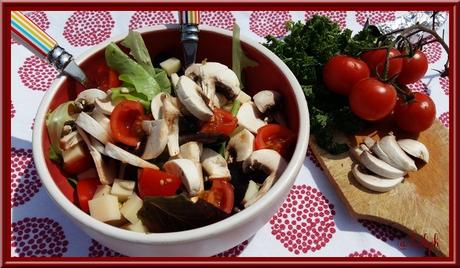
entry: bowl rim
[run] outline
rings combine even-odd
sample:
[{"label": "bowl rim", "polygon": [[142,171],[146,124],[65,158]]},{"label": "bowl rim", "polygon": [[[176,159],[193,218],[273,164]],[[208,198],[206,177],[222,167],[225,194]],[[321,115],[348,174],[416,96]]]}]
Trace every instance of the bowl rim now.
[{"label": "bowl rim", "polygon": [[[306,155],[310,128],[308,107],[300,85],[294,75],[286,65],[272,52],[256,41],[241,34],[240,38],[241,42],[257,50],[278,67],[288,80],[293,89],[299,112],[299,130],[298,137],[304,137],[308,139],[297,138],[296,148],[286,168],[278,180],[267,193],[251,206],[221,221],[202,227],[184,231],[165,233],[152,233],[148,234],[133,232],[98,221],[82,211],[63,195],[55,183],[45,164],[45,153],[42,147],[42,141],[45,125],[45,118],[48,107],[60,87],[68,78],[64,76],[59,77],[55,79],[45,94],[37,111],[32,140],[33,146],[33,157],[38,174],[49,195],[58,205],[67,214],[74,220],[94,231],[118,240],[144,244],[160,244],[164,245],[183,244],[218,236],[247,223],[255,218],[259,212],[269,208],[271,202],[279,192],[287,192],[295,180]],[[76,62],[78,65],[105,47],[110,42],[117,42],[126,37],[127,33],[123,33],[90,48],[76,58]],[[170,24],[145,27],[135,30],[142,34],[154,31],[159,31],[171,29],[179,29],[179,25]],[[232,37],[232,32],[212,26],[200,25],[200,31],[208,31],[217,34]]]}]

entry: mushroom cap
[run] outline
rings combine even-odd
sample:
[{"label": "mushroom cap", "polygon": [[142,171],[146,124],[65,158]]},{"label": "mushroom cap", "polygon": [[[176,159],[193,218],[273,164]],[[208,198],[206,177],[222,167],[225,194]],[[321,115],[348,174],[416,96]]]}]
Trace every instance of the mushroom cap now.
[{"label": "mushroom cap", "polygon": [[200,160],[203,149],[203,144],[195,141],[191,141],[181,145],[180,148],[179,158],[188,159],[200,164]]},{"label": "mushroom cap", "polygon": [[190,160],[186,159],[174,159],[166,162],[163,166],[164,170],[169,173],[176,175],[181,178],[181,180],[190,196],[194,196],[197,195],[204,190],[204,185],[202,177],[199,172],[194,162]]},{"label": "mushroom cap", "polygon": [[87,89],[79,93],[75,101],[85,100],[86,103],[94,106],[96,98],[97,99],[102,100],[107,98],[107,93],[97,88],[90,88],[92,89]]},{"label": "mushroom cap", "polygon": [[237,114],[238,124],[244,127],[250,131],[255,134],[259,128],[267,124],[266,122],[261,119],[261,115],[259,111],[256,107],[254,103],[250,102],[249,102],[242,104]]},{"label": "mushroom cap", "polygon": [[271,90],[264,90],[259,92],[253,96],[254,103],[258,109],[261,113],[264,113],[276,106],[279,102],[281,98],[281,96],[278,92]]},{"label": "mushroom cap", "polygon": [[246,129],[243,129],[243,130],[237,133],[237,134],[230,138],[230,139],[227,146],[227,150],[233,149],[235,151],[236,155],[236,161],[243,161],[249,157],[252,154],[253,150],[253,146],[255,137],[254,136],[251,132]]},{"label": "mushroom cap", "polygon": [[199,93],[200,88],[193,80],[186,76],[180,76],[176,90],[176,94],[180,101],[192,115],[203,121],[207,121],[211,119],[214,114],[204,101]]},{"label": "mushroom cap", "polygon": [[231,175],[225,159],[222,155],[209,148],[204,148],[201,157],[201,162],[203,169],[207,172],[209,179],[214,179],[218,178],[225,179],[230,179]]},{"label": "mushroom cap", "polygon": [[143,130],[147,133],[148,136],[144,152],[141,158],[146,160],[153,159],[159,156],[164,150],[167,144],[168,140],[168,136],[169,130],[165,120],[161,119],[160,120],[148,121],[143,121],[142,126]]},{"label": "mushroom cap", "polygon": [[275,173],[278,177],[284,170],[286,168],[287,164],[286,160],[276,151],[271,149],[261,149],[253,152],[243,163],[243,171],[247,172],[251,170],[261,170],[266,173],[269,174]]}]

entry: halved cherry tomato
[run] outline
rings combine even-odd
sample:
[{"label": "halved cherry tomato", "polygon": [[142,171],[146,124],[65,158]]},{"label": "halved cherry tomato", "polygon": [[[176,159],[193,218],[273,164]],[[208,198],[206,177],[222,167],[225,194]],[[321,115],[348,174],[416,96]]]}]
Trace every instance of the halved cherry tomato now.
[{"label": "halved cherry tomato", "polygon": [[[386,61],[387,49],[383,48],[369,51],[364,53],[361,58],[369,67],[371,74],[375,75],[377,72],[381,76],[383,76],[385,61]],[[402,69],[403,63],[403,59],[399,57],[401,54],[396,48],[392,48],[389,53],[390,58],[388,68],[387,78],[390,78],[400,73]]]},{"label": "halved cherry tomato", "polygon": [[174,195],[180,186],[181,185],[181,181],[179,177],[173,174],[153,169],[145,168],[140,171],[138,182],[138,188],[140,197],[143,198],[147,196],[169,196]]},{"label": "halved cherry tomato", "polygon": [[237,117],[233,116],[231,112],[221,109],[215,109],[213,112],[214,114],[211,120],[204,123],[201,128],[200,132],[204,133],[213,134],[219,134],[230,135],[234,131],[237,126]]},{"label": "halved cherry tomato", "polygon": [[284,156],[288,156],[292,149],[296,139],[296,135],[290,130],[278,124],[268,124],[258,129],[257,134],[255,140],[255,150],[264,149],[272,149]]},{"label": "halved cherry tomato", "polygon": [[213,179],[211,188],[209,191],[205,191],[201,196],[202,199],[221,209],[223,211],[228,214],[230,214],[233,208],[234,204],[234,188],[232,184],[228,181],[223,179]]},{"label": "halved cherry tomato", "polygon": [[94,195],[98,185],[100,185],[100,183],[99,179],[95,178],[86,178],[88,179],[83,179],[78,181],[77,184],[77,192],[80,209],[87,213],[89,212],[89,208],[88,201],[92,199]]},{"label": "halved cherry tomato", "polygon": [[417,133],[425,130],[429,128],[433,123],[436,117],[436,108],[434,103],[432,99],[427,95],[419,92],[414,92],[414,99],[406,102],[400,99],[397,103],[395,107],[395,112],[394,116],[396,123],[402,130],[413,133]]},{"label": "halved cherry tomato", "polygon": [[113,137],[118,141],[124,144],[131,146],[136,146],[140,139],[144,133],[142,127],[142,121],[145,118],[143,105],[136,101],[126,100],[117,104],[114,109],[111,115],[110,121],[110,125]]},{"label": "halved cherry tomato", "polygon": [[105,91],[111,88],[118,87],[121,85],[121,81],[118,78],[118,73],[114,70],[112,68],[108,67],[106,63],[104,61],[104,64],[99,65],[97,69],[97,79],[99,88]]}]

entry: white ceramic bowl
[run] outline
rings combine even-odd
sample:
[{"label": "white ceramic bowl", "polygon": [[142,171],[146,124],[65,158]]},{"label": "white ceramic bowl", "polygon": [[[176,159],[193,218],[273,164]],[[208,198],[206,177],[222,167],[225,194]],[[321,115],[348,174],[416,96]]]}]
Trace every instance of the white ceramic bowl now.
[{"label": "white ceramic bowl", "polygon": [[[242,36],[241,41],[247,54],[262,64],[258,68],[264,69],[258,76],[265,75],[259,82],[248,82],[254,85],[261,83],[262,87],[267,87],[262,80],[269,80],[265,74],[270,74],[274,69],[278,75],[271,84],[275,84],[282,80],[290,86],[284,86],[285,101],[289,111],[285,113],[298,131],[298,137],[294,153],[285,171],[270,191],[252,206],[222,221],[203,227],[191,230],[171,233],[159,233],[145,234],[128,231],[97,221],[74,205],[63,193],[56,182],[56,169],[47,158],[47,152],[44,145],[47,138],[45,123],[45,115],[52,105],[54,99],[65,93],[59,90],[67,81],[66,77],[57,78],[43,98],[36,116],[33,134],[33,156],[38,173],[50,196],[63,211],[84,231],[90,236],[108,247],[128,256],[211,256],[228,249],[251,237],[275,214],[285,199],[296,178],[305,157],[309,138],[309,115],[306,101],[299,83],[285,64],[275,55],[260,44]],[[227,51],[220,61],[230,65],[231,54],[228,50],[232,32],[213,27],[200,26],[200,50],[203,55],[209,54],[212,59],[221,56],[211,51],[213,46],[218,50]],[[139,30],[144,37],[149,36],[155,37],[156,33],[167,32],[177,37],[176,53],[180,51],[179,38],[179,32],[177,26],[163,26],[146,27]],[[80,64],[84,63],[91,57],[102,51],[109,41],[118,42],[126,36],[122,34],[90,49],[75,61]],[[206,49],[206,43],[213,43],[210,48]]]}]

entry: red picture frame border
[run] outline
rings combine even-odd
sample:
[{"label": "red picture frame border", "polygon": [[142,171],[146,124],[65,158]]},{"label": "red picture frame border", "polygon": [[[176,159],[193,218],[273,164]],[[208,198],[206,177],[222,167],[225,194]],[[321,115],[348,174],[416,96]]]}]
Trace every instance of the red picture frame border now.
[{"label": "red picture frame border", "polygon": [[[460,15],[459,1],[410,1],[402,2],[392,1],[380,2],[362,1],[358,2],[342,1],[331,1],[325,2],[311,1],[307,2],[295,1],[200,1],[134,2],[126,3],[119,1],[110,2],[110,8],[107,8],[107,1],[89,1],[85,0],[78,3],[71,2],[41,1],[6,1],[1,3],[2,15],[2,49],[2,70],[1,74],[2,86],[2,159],[1,163],[3,176],[1,196],[2,204],[1,239],[2,237],[1,265],[7,267],[18,266],[88,266],[92,265],[103,266],[149,266],[153,265],[164,266],[191,265],[189,266],[234,265],[242,266],[247,265],[267,266],[278,265],[312,265],[316,266],[331,265],[337,266],[346,265],[361,266],[365,265],[386,266],[403,265],[419,267],[424,266],[458,266],[458,260],[458,196],[458,143],[457,139],[458,113],[458,83],[460,74],[458,70],[459,31],[458,22]],[[449,82],[449,116],[450,120],[449,135],[450,145],[449,156],[450,161],[449,170],[449,213],[450,257],[390,257],[377,259],[373,258],[325,257],[282,257],[268,258],[250,257],[211,258],[129,257],[47,257],[43,258],[33,257],[11,257],[11,203],[10,199],[11,161],[10,155],[11,141],[11,119],[9,115],[11,92],[11,45],[4,40],[11,40],[10,12],[14,10],[44,10],[48,11],[79,10],[108,10],[112,11],[157,10],[188,10],[186,9],[205,10],[344,10],[350,11],[359,10],[440,10],[449,12],[449,61],[450,67]]]}]

